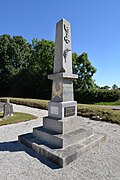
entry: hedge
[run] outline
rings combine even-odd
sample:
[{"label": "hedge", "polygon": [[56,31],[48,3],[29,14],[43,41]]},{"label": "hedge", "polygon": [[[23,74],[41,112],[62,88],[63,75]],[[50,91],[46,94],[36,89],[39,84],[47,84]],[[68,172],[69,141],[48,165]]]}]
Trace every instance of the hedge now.
[{"label": "hedge", "polygon": [[[78,104],[77,107],[77,111],[79,116],[88,117],[93,119],[94,116],[96,120],[97,119],[98,119],[102,121],[110,122],[120,124],[120,111],[118,110],[114,110],[100,106],[101,105],[90,105],[82,104]],[[9,99],[11,103],[19,104],[37,108],[44,109],[48,109],[48,101],[46,100],[31,99],[21,98],[9,98],[11,97],[7,98],[0,98],[0,101],[5,102]]]},{"label": "hedge", "polygon": [[120,90],[96,90],[92,91],[86,90],[88,91],[76,91],[75,94],[75,101],[76,99],[78,103],[86,103],[88,104],[100,102],[112,102],[116,101],[120,99]]}]

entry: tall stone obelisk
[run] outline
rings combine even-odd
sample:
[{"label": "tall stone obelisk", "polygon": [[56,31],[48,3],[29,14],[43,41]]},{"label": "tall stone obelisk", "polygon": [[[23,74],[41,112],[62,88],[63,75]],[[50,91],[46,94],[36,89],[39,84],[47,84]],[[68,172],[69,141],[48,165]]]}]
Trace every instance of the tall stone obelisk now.
[{"label": "tall stone obelisk", "polygon": [[77,102],[74,101],[73,84],[73,79],[78,78],[78,76],[72,73],[72,58],[71,39],[71,32],[70,23],[64,19],[63,19],[57,23],[56,28],[56,33],[55,48],[54,67],[53,74],[48,76],[49,79],[53,80],[52,89],[52,99],[50,103],[49,101],[48,112],[48,116],[57,118],[62,119],[65,117],[78,115],[77,114]]},{"label": "tall stone obelisk", "polygon": [[43,118],[43,126],[39,127],[33,129],[33,133],[29,133],[24,135],[19,136],[19,141],[24,144],[31,148],[36,152],[53,161],[62,167],[68,164],[80,156],[84,152],[90,149],[98,144],[105,139],[105,135],[101,134],[97,134],[93,132],[91,127],[90,127],[83,121],[81,117],[77,117],[77,103],[74,99],[73,86],[73,80],[78,76],[72,73],[72,60],[71,37],[71,32],[70,23],[64,19],[63,19],[57,23],[56,28],[55,52],[54,63],[54,67],[53,74],[47,77],[53,81],[52,88],[52,96],[51,100],[48,104],[48,116]]}]

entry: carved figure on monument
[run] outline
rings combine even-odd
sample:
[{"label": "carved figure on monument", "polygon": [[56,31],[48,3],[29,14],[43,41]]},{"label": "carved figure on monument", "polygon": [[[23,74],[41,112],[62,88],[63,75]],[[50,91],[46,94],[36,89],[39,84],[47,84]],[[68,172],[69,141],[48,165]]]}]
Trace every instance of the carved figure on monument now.
[{"label": "carved figure on monument", "polygon": [[65,61],[66,63],[66,59],[69,51],[71,51],[71,49],[65,49],[64,52],[63,57],[64,55]]},{"label": "carved figure on monument", "polygon": [[61,81],[60,83],[59,81],[58,86],[60,87],[56,88],[56,83],[54,81],[52,89],[53,95],[54,98],[56,96],[61,97],[63,88],[62,85]]}]

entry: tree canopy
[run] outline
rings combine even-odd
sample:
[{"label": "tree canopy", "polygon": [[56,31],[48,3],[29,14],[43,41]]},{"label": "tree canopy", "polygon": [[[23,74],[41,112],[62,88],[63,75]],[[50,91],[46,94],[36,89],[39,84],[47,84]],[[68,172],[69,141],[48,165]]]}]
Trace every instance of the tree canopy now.
[{"label": "tree canopy", "polygon": [[0,86],[1,92],[3,92],[7,91],[8,88],[10,88],[9,85],[11,80],[22,71],[23,71],[23,69],[27,68],[27,66],[29,62],[31,56],[30,49],[30,44],[26,42],[26,40],[21,36],[13,36],[13,38],[6,34],[2,36],[0,36]]},{"label": "tree canopy", "polygon": [[[0,96],[9,96],[26,97],[39,98],[50,99],[51,93],[51,81],[47,79],[47,74],[52,74],[53,70],[54,54],[54,49],[55,45],[53,41],[49,41],[44,39],[40,40],[34,38],[31,43],[27,42],[22,36],[15,36],[11,37],[11,36],[6,34],[1,36],[0,37]],[[82,89],[80,90],[93,89],[94,87],[94,81],[92,78],[96,70],[92,65],[88,58],[88,54],[84,52],[84,53],[80,55],[73,53],[73,72],[78,74],[78,80],[75,80],[75,89]]]},{"label": "tree canopy", "polygon": [[75,52],[73,55],[73,72],[76,74],[78,74],[78,79],[75,83],[76,90],[77,89],[85,90],[92,89],[96,86],[95,85],[94,82],[92,78],[94,74],[96,71],[96,70],[92,65],[89,59],[88,58],[88,54],[84,52],[85,53],[83,53],[80,55],[78,56]]}]

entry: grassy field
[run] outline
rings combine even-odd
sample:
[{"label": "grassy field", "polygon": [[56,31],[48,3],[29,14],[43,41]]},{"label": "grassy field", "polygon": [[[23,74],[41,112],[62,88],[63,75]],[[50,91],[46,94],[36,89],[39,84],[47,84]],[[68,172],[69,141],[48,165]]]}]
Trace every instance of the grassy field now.
[{"label": "grassy field", "polygon": [[82,104],[78,104],[78,115],[85,117],[93,118],[93,117],[99,120],[108,122],[120,124],[120,110],[114,110],[104,107],[97,105],[90,105]]},{"label": "grassy field", "polygon": [[11,124],[21,122],[28,121],[32,119],[36,119],[38,117],[30,114],[25,113],[21,113],[15,112],[13,116],[3,118],[3,113],[0,113],[0,126],[3,125]]},{"label": "grassy field", "polygon": [[120,100],[113,102],[104,102],[96,103],[96,105],[105,105],[116,106],[120,106]]},{"label": "grassy field", "polygon": [[[120,124],[120,110],[114,110],[104,107],[101,106],[101,104],[99,105],[98,104],[96,105],[78,104],[78,115],[85,117],[93,118],[93,117],[99,120],[109,122]],[[24,105],[32,107],[34,107],[42,109],[47,109],[48,107],[48,101],[46,100],[30,99],[14,98],[9,98],[10,102],[12,103]],[[6,101],[7,98],[0,98],[0,101]],[[103,105],[110,105],[110,103],[108,104],[102,104]],[[112,103],[111,105],[113,105]],[[114,105],[116,105],[115,103]]]}]

